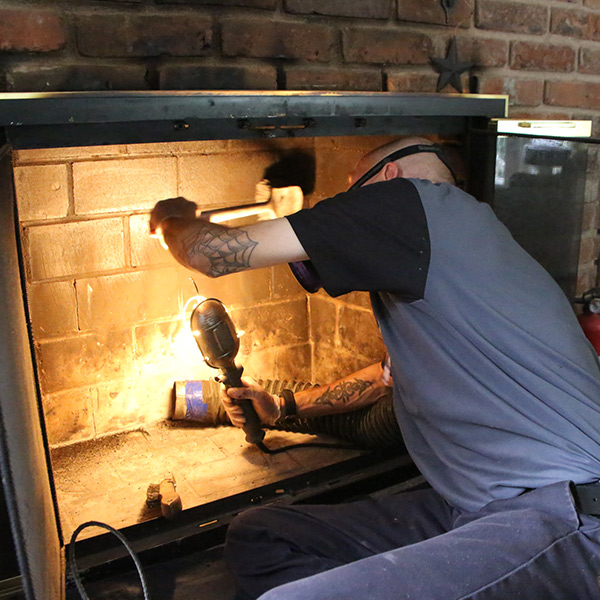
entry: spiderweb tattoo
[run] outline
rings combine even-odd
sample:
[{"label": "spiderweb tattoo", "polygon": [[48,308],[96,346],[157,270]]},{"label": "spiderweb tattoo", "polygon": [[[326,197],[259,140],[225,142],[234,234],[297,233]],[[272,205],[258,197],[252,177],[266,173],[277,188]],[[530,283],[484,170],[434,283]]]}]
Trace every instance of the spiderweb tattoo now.
[{"label": "spiderweb tattoo", "polygon": [[332,406],[338,403],[348,403],[355,394],[359,395],[371,386],[371,382],[358,379],[354,379],[353,381],[347,381],[341,382],[325,391],[325,392],[313,402],[317,404]]},{"label": "spiderweb tattoo", "polygon": [[245,231],[237,229],[226,229],[207,227],[198,233],[194,233],[194,238],[189,241],[188,249],[192,255],[200,254],[208,258],[210,265],[207,275],[215,277],[232,273],[245,269],[249,267],[251,254],[258,243],[252,240]]}]

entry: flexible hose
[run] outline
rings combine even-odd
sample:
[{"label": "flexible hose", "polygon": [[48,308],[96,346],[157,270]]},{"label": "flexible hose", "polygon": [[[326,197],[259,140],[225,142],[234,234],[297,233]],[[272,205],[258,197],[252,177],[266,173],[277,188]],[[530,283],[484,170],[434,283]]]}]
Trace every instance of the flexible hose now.
[{"label": "flexible hose", "polygon": [[[375,403],[367,407],[343,413],[307,418],[298,417],[278,420],[272,428],[297,433],[323,434],[350,442],[356,447],[371,449],[379,449],[391,447],[403,447],[403,441],[394,411],[391,391]],[[296,392],[313,386],[308,384],[289,382],[267,381],[262,385],[271,393],[277,393],[286,388]]]},{"label": "flexible hose", "polygon": [[[352,448],[375,449],[403,447],[403,440],[396,420],[391,391],[373,405],[350,412],[311,418],[294,417],[278,420],[270,429],[301,433],[328,435],[350,443]],[[194,384],[201,384],[202,392],[202,411],[188,419],[207,426],[231,425],[219,397],[219,383],[210,380],[200,382],[190,382]],[[284,389],[289,389],[296,393],[316,386],[310,383],[281,380],[265,380],[258,383],[271,394],[278,394]],[[180,397],[185,386],[180,382],[175,385],[173,401],[185,405],[185,401]],[[184,419],[185,410],[181,409],[177,413]],[[329,443],[321,447],[332,447]],[[175,419],[175,407],[172,412]]]},{"label": "flexible hose", "polygon": [[108,524],[96,521],[89,521],[83,523],[76,528],[71,537],[68,552],[68,559],[69,567],[77,588],[82,600],[90,600],[86,592],[82,582],[76,562],[75,553],[75,542],[80,532],[84,529],[94,526],[102,528],[107,530],[118,538],[125,547],[135,564],[141,582],[144,600],[150,600],[150,597],[147,582],[139,558],[123,534]]}]

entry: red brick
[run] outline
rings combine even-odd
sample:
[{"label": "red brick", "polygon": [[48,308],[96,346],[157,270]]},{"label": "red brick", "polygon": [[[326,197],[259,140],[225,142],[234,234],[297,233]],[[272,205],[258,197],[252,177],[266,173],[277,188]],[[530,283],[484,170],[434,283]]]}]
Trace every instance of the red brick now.
[{"label": "red brick", "polygon": [[266,58],[302,59],[312,61],[327,61],[331,58],[335,40],[334,32],[329,27],[299,23],[253,20],[243,20],[227,21],[222,24],[222,45],[223,53],[228,56],[242,56]]},{"label": "red brick", "polygon": [[169,90],[226,90],[245,89],[272,90],[277,89],[277,73],[276,68],[269,65],[242,65],[227,66],[205,65],[168,65],[160,68],[160,89]]},{"label": "red brick", "polygon": [[76,21],[77,45],[80,53],[86,56],[113,57],[140,56],[144,57],[165,55],[178,56],[193,56],[206,55],[212,51],[212,26],[211,19],[187,14],[177,16],[167,15],[136,15],[124,14],[79,16]]},{"label": "red brick", "polygon": [[544,34],[547,30],[546,26],[549,11],[546,7],[518,2],[508,2],[501,0],[480,0],[477,5],[476,16],[476,27],[483,29],[534,34]]},{"label": "red brick", "polygon": [[501,67],[507,65],[509,45],[508,42],[504,40],[485,38],[471,38],[463,37],[457,39],[457,49],[459,57],[464,61],[473,63],[475,66],[486,67]]},{"label": "red brick", "polygon": [[62,18],[53,12],[37,11],[32,6],[24,10],[0,9],[0,51],[7,51],[46,52],[61,49],[66,45],[66,29]]},{"label": "red brick", "polygon": [[545,98],[545,103],[549,105],[558,106],[562,106],[589,109],[600,110],[600,83],[590,82],[581,82],[569,80],[567,81],[549,81],[546,83]]},{"label": "red brick", "polygon": [[509,116],[510,119],[529,120],[539,120],[554,121],[569,120],[573,118],[573,116],[570,112],[562,111],[558,111],[548,112],[548,109],[544,105],[539,107],[534,107],[526,109],[521,108],[517,110],[511,110]]},{"label": "red brick", "polygon": [[581,73],[592,74],[600,74],[600,49],[585,48],[581,48],[580,51],[579,70]]},{"label": "red brick", "polygon": [[516,69],[546,71],[557,71],[568,72],[573,70],[576,56],[575,50],[568,46],[527,42],[513,42],[511,49],[511,57],[510,64],[511,68]]},{"label": "red brick", "polygon": [[382,91],[382,75],[379,70],[340,68],[330,68],[290,67],[285,70],[286,78],[286,89],[291,90],[336,90],[359,91]]},{"label": "red brick", "polygon": [[409,93],[427,93],[436,91],[438,76],[433,73],[425,73],[405,71],[389,71],[386,73],[387,81],[387,89],[392,92]]},{"label": "red brick", "polygon": [[365,18],[384,19],[389,17],[392,3],[388,0],[285,0],[285,8],[287,12],[301,14],[310,14],[330,16],[359,17]]},{"label": "red brick", "polygon": [[485,75],[478,77],[478,87],[477,92],[481,94],[498,95],[506,94],[504,86],[504,79],[500,77],[492,77]]},{"label": "red brick", "polygon": [[512,106],[536,106],[542,104],[543,100],[544,82],[541,80],[535,80],[507,79],[499,77],[494,77],[482,76],[479,80],[479,87],[478,92],[482,94],[504,95],[505,94],[509,96],[509,104]]},{"label": "red brick", "polygon": [[536,106],[543,103],[544,91],[544,82],[541,80],[517,80],[513,82],[509,93],[511,100],[511,105],[517,105]]},{"label": "red brick", "polygon": [[262,9],[272,9],[276,7],[278,3],[278,0],[156,0],[156,4],[186,4],[236,7],[244,7]]},{"label": "red brick", "polygon": [[424,34],[397,29],[381,28],[363,28],[349,29],[345,28],[343,32],[343,52],[345,60],[350,62],[394,64],[429,64],[432,47],[432,40]]},{"label": "red brick", "polygon": [[76,91],[127,90],[141,90],[148,89],[148,84],[145,78],[146,74],[146,67],[139,65],[76,65],[44,66],[28,63],[11,68],[7,74],[8,91],[36,92],[41,91]]},{"label": "red brick", "polygon": [[469,27],[471,18],[473,14],[473,0],[464,0],[457,3],[455,8],[449,15],[448,23],[446,23],[446,14],[442,6],[441,0],[402,0],[398,3],[397,14],[398,19],[404,21],[445,25],[465,27]]},{"label": "red brick", "polygon": [[551,32],[557,34],[566,36],[591,40],[600,40],[600,14],[571,9],[553,9],[551,17]]}]

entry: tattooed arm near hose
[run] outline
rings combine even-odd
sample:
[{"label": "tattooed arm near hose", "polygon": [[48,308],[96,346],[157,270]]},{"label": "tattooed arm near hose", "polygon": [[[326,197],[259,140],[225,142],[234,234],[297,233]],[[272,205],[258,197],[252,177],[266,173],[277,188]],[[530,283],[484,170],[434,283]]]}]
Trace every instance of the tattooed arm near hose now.
[{"label": "tattooed arm near hose", "polygon": [[[371,405],[386,395],[386,385],[384,381],[382,364],[376,363],[328,385],[313,388],[295,393],[297,415],[301,417],[313,417],[351,411]],[[221,392],[221,399],[232,423],[239,427],[243,426],[244,418],[240,408],[235,402],[242,399],[250,399],[262,423],[270,426],[285,412],[283,400],[280,396],[268,392],[250,378],[243,378],[244,388],[230,388]]]},{"label": "tattooed arm near hose", "polygon": [[201,218],[197,218],[197,204],[180,197],[159,201],[152,211],[150,219],[150,233],[162,238],[177,261],[183,265],[211,277],[217,277],[240,271],[307,259],[307,255],[287,219],[281,218],[263,222],[244,227],[235,228],[213,223]]}]

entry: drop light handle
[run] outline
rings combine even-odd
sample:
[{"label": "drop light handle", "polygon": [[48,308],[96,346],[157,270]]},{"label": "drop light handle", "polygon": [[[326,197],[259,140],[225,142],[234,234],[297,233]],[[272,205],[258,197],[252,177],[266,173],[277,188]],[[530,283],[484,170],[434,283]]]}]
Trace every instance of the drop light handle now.
[{"label": "drop light handle", "polygon": [[[261,422],[254,408],[251,400],[246,399],[235,402],[241,407],[245,421],[243,428],[246,437],[245,438],[248,443],[257,444],[261,444],[265,436]],[[232,387],[239,388],[244,387],[241,378],[243,371],[243,367],[233,365],[222,370],[221,382],[228,388]]]}]

